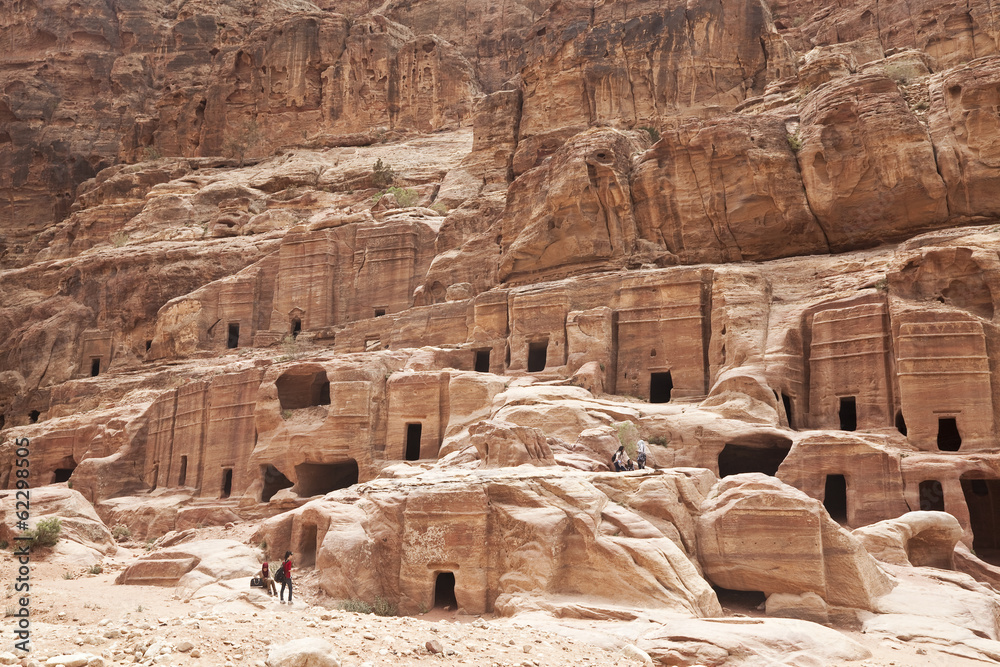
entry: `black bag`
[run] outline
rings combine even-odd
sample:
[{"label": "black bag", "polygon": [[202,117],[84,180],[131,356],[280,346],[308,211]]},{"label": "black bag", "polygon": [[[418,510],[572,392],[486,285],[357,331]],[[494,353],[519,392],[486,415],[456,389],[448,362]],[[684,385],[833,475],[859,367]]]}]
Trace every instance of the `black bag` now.
[{"label": "black bag", "polygon": [[262,579],[258,577],[255,577],[251,579],[250,586],[253,587],[263,587],[263,583]]},{"label": "black bag", "polygon": [[273,576],[274,580],[278,583],[283,583],[285,580],[285,573],[284,569],[283,564],[279,564],[278,568],[275,571]]}]

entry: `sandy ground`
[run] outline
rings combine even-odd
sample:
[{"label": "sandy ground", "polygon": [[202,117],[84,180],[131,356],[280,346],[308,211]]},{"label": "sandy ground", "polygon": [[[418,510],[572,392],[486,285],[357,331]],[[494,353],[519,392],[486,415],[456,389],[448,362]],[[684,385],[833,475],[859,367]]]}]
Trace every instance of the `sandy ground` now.
[{"label": "sandy ground", "polygon": [[[575,665],[634,667],[644,664],[617,650],[613,623],[578,625],[554,619],[542,627],[532,627],[514,618],[475,617],[438,609],[417,617],[385,617],[343,611],[318,588],[316,572],[302,571],[297,575],[294,605],[281,604],[275,599],[261,603],[245,600],[216,603],[182,600],[172,588],[114,585],[114,580],[121,570],[148,551],[141,545],[132,544],[103,561],[101,574],[91,574],[86,568],[43,558],[32,558],[30,611],[33,651],[20,662],[25,665],[61,654],[86,653],[102,657],[104,665],[145,664],[216,667],[265,664],[269,645],[303,637],[321,637],[335,645],[344,667],[366,667],[447,664],[481,667],[533,667]],[[868,667],[955,665],[961,667],[985,664],[946,652],[949,648],[910,644],[896,639],[847,631],[848,635],[873,651],[873,658],[851,664]],[[13,610],[17,600],[12,586],[16,564],[7,550],[0,561],[8,614]],[[228,529],[203,528],[204,538],[224,537],[249,542],[254,526],[247,524]],[[762,616],[753,598],[723,599],[728,614]],[[5,620],[0,651],[13,650],[13,625],[9,616]],[[443,653],[432,653],[426,645],[437,640]]]}]

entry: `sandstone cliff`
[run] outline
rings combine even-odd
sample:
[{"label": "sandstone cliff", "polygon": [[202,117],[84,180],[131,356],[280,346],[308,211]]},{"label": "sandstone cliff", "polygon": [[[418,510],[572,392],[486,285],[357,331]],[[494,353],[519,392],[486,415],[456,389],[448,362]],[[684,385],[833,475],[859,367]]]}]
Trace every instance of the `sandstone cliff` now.
[{"label": "sandstone cliff", "polygon": [[[15,438],[31,438],[33,485],[72,485],[108,526],[121,523],[143,538],[200,525],[252,519],[273,549],[292,549],[332,597],[390,600],[409,614],[434,603],[438,576],[452,575],[457,604],[472,612],[612,619],[720,616],[728,589],[760,592],[769,614],[892,633],[915,600],[933,600],[947,586],[970,591],[948,623],[987,642],[1000,639],[1000,628],[981,622],[1000,602],[982,583],[1000,582],[992,563],[1000,552],[1000,459],[998,455],[1000,308],[1000,60],[995,12],[987,3],[816,3],[805,0],[644,1],[639,3],[241,2],[116,3],[39,0],[0,8],[0,57],[0,484],[12,487]],[[650,470],[620,475],[608,471],[615,449],[650,442]],[[643,645],[665,665],[685,652],[653,632]],[[943,584],[922,570],[926,566],[961,569]],[[992,658],[990,643],[964,647]],[[607,572],[626,583],[609,589]]]}]

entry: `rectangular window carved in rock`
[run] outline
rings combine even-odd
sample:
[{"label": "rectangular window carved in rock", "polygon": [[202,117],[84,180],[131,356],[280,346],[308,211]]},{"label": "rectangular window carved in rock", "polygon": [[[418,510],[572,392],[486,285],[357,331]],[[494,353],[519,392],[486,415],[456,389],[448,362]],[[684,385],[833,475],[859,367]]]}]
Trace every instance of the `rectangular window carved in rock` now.
[{"label": "rectangular window carved in rock", "polygon": [[229,323],[228,327],[227,348],[232,349],[237,348],[239,344],[240,327],[240,323]]},{"label": "rectangular window carved in rock", "polygon": [[840,423],[840,430],[853,431],[857,430],[857,417],[856,398],[852,396],[848,397],[840,397],[839,417]]},{"label": "rectangular window carved in rock", "polygon": [[540,372],[544,370],[547,360],[547,355],[548,339],[541,341],[529,343],[527,366],[527,372]]}]

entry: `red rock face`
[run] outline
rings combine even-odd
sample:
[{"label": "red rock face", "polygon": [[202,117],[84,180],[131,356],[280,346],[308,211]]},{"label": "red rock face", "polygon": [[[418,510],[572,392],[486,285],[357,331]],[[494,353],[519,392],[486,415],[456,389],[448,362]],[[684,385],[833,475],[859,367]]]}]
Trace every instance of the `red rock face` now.
[{"label": "red rock face", "polygon": [[[934,614],[938,605],[911,605],[885,573],[846,529],[893,520],[915,509],[951,513],[884,524],[868,542],[898,568],[955,562],[985,581],[1000,581],[972,553],[949,561],[949,539],[987,555],[1000,547],[999,365],[1000,261],[1000,62],[993,10],[985,3],[644,0],[637,3],[428,1],[105,3],[39,1],[0,7],[0,381],[0,487],[16,485],[16,439],[32,438],[37,482],[72,485],[109,522],[123,522],[141,536],[280,513],[260,535],[322,569],[320,586],[337,599],[385,597],[411,613],[433,601],[437,575],[453,574],[455,601],[469,611],[629,620],[656,610],[693,617],[722,613],[712,585],[767,593],[766,612],[830,622],[889,623],[887,608]],[[976,601],[945,621],[994,639],[992,594],[962,584]],[[619,446],[636,461],[640,437],[648,444],[648,470],[616,475],[608,469]],[[651,644],[672,662],[686,654],[662,636]]]}]

